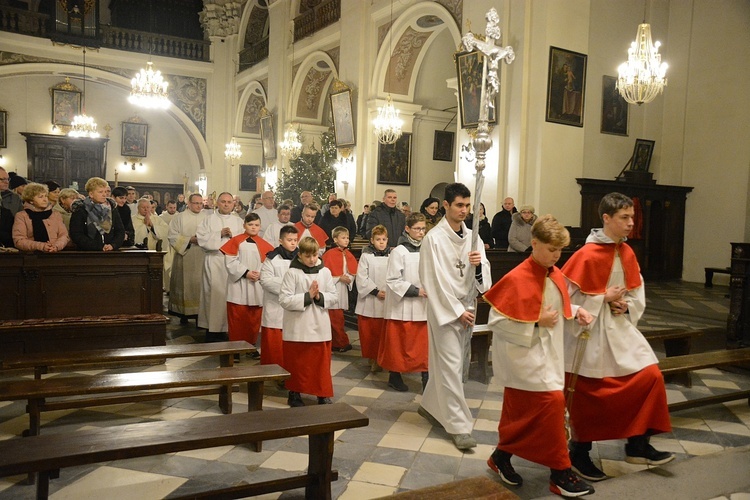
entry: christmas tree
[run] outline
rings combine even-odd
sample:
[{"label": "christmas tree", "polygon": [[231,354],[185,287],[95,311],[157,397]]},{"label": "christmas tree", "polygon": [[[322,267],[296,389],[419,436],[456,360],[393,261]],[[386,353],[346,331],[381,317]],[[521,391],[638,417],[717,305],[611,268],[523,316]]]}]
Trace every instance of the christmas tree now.
[{"label": "christmas tree", "polygon": [[290,168],[282,172],[275,190],[277,199],[291,199],[297,201],[302,191],[310,191],[317,203],[326,203],[329,193],[335,192],[335,181],[336,173],[333,166],[337,158],[337,153],[333,132],[324,132],[321,136],[322,151],[318,151],[313,143],[307,151],[300,154],[298,158],[290,161]]}]

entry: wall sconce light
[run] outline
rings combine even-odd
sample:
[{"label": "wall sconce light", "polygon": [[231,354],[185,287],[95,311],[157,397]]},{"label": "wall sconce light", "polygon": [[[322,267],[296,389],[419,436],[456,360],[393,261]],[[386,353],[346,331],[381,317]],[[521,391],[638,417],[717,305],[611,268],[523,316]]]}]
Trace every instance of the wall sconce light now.
[{"label": "wall sconce light", "polygon": [[135,170],[141,171],[145,169],[142,160],[141,160],[134,158],[127,158],[127,160],[123,162],[123,167],[128,168],[126,167],[130,167],[132,171],[137,171]]},{"label": "wall sconce light", "polygon": [[6,161],[3,155],[0,155],[0,167],[4,167],[6,162]]}]

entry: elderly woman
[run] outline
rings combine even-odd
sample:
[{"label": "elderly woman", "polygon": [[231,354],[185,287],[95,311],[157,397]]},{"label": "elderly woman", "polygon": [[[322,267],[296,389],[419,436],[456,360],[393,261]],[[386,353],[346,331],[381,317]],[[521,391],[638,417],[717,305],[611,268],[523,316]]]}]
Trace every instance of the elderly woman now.
[{"label": "elderly woman", "polygon": [[52,211],[49,205],[47,185],[35,183],[28,183],[23,192],[24,209],[16,214],[13,226],[13,243],[18,250],[31,251],[56,252],[63,249],[67,244],[69,240],[68,232],[60,215]]},{"label": "elderly woman", "polygon": [[[75,190],[70,188],[65,188],[60,191],[57,198],[57,202],[52,205],[52,210],[57,213],[59,213],[67,229],[70,230],[70,221],[72,214],[72,206],[75,201],[78,200],[79,193]],[[49,202],[52,202],[51,197]]]},{"label": "elderly woman", "polygon": [[83,200],[76,201],[73,205],[73,212],[70,224],[70,236],[79,250],[90,251],[110,251],[119,249],[123,242],[125,232],[123,224],[116,207],[115,202],[107,198],[107,194],[109,187],[106,181],[98,177],[93,177],[87,181],[85,188],[89,195]]},{"label": "elderly woman", "polygon": [[532,237],[531,230],[533,225],[537,218],[534,207],[530,205],[523,205],[518,213],[513,214],[511,225],[508,236],[509,243],[508,252],[525,252],[531,249],[531,241]]},{"label": "elderly woman", "polygon": [[442,216],[439,212],[440,201],[438,198],[430,197],[423,201],[420,207],[420,212],[425,216],[426,224],[426,230],[427,232],[439,222]]}]

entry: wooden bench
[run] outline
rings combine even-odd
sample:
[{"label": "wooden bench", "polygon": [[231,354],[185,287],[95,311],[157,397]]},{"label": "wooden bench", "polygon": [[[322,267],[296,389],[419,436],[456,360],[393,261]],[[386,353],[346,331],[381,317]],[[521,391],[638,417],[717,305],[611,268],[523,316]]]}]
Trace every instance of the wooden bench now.
[{"label": "wooden bench", "polygon": [[[723,331],[719,328],[713,328],[701,330],[694,330],[680,328],[676,329],[665,329],[641,332],[648,342],[663,342],[666,357],[670,357],[690,354],[692,343],[692,339],[705,333],[712,334]],[[692,381],[689,373],[680,373],[665,376],[665,382],[677,383],[686,387],[692,387]]]},{"label": "wooden bench", "polygon": [[[750,348],[737,349],[707,352],[671,357],[660,361],[659,367],[663,375],[667,375],[681,373],[708,368],[736,365],[750,365]],[[688,400],[669,404],[670,412],[684,409],[742,399],[747,397],[750,405],[750,390],[740,390],[723,394]]]},{"label": "wooden bench", "polygon": [[240,485],[198,495],[193,494],[188,498],[236,498],[304,487],[307,499],[331,499],[331,481],[338,478],[337,472],[332,470],[335,431],[368,426],[368,418],[346,404],[338,403],[331,405],[316,405],[299,408],[272,410],[252,414],[244,413],[183,420],[140,423],[69,433],[52,434],[21,439],[13,439],[0,442],[0,477],[38,472],[37,499],[49,498],[49,478],[55,477],[62,468],[191,450],[234,445],[299,436],[309,436],[309,466],[306,474],[252,484]]},{"label": "wooden bench", "polygon": [[713,286],[712,282],[714,274],[725,274],[730,275],[731,271],[729,267],[724,268],[714,267],[704,267],[705,275],[705,281],[704,288],[712,288]]},{"label": "wooden bench", "polygon": [[232,366],[235,354],[243,354],[256,351],[255,347],[245,341],[229,341],[223,342],[177,345],[134,347],[67,352],[46,352],[17,355],[5,355],[0,361],[0,370],[27,369],[33,367],[36,379],[40,379],[42,374],[48,373],[51,367],[58,369],[70,369],[74,367],[89,366],[98,366],[108,364],[128,365],[162,361],[167,358],[206,356],[220,356],[220,366]]},{"label": "wooden bench", "polygon": [[[205,386],[211,386],[214,393],[219,393],[222,412],[227,414],[232,412],[232,385],[246,383],[248,387],[248,411],[262,410],[263,385],[266,380],[283,380],[289,377],[289,373],[277,365],[249,365],[199,370],[162,371],[88,376],[62,376],[38,380],[32,379],[10,381],[0,384],[0,400],[27,400],[30,426],[26,435],[35,436],[40,433],[40,413],[46,411],[165,399],[176,397],[186,397],[205,394]],[[51,398],[66,398],[60,401],[47,401]],[[256,448],[260,452],[260,442]]]},{"label": "wooden bench", "polygon": [[391,499],[402,500],[462,500],[466,499],[479,500],[513,500],[521,498],[502,485],[499,480],[495,481],[485,476],[480,476],[471,478],[400,493],[387,497]]}]

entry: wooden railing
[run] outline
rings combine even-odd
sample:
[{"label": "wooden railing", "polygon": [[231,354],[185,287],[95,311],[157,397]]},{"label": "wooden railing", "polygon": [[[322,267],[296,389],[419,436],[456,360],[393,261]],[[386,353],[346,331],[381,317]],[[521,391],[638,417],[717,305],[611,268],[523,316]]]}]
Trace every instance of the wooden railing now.
[{"label": "wooden railing", "polygon": [[294,19],[294,42],[312,35],[316,32],[336,22],[340,19],[340,0],[324,0],[322,3]]},{"label": "wooden railing", "polygon": [[10,7],[4,5],[0,5],[0,29],[7,31],[30,36],[47,37],[47,24],[49,20],[48,15]]},{"label": "wooden railing", "polygon": [[239,66],[239,72],[250,68],[262,61],[268,58],[269,52],[269,38],[265,37],[252,45],[243,49],[240,53]]},{"label": "wooden railing", "polygon": [[103,47],[133,52],[150,53],[161,56],[202,61],[208,61],[210,54],[210,42],[202,40],[184,38],[126,29],[110,26],[102,26],[100,30]]}]

